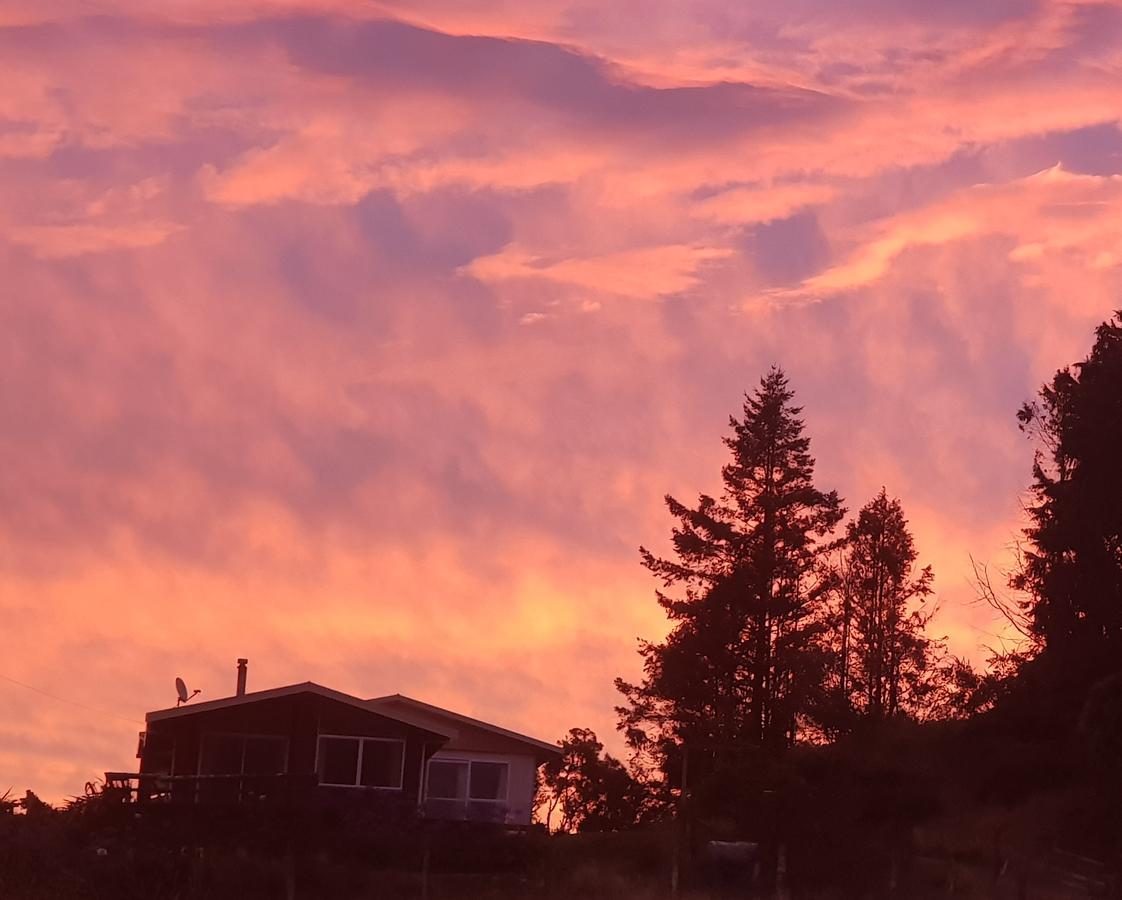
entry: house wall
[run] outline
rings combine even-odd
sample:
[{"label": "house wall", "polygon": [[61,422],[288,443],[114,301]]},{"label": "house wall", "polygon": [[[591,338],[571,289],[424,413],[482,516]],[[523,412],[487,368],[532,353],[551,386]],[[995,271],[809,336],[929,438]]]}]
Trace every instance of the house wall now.
[{"label": "house wall", "polygon": [[441,749],[431,756],[433,760],[454,760],[502,762],[508,764],[507,793],[505,823],[512,825],[530,825],[532,819],[537,763],[533,756],[522,753],[500,753],[460,748],[462,749]]},{"label": "house wall", "polygon": [[413,705],[400,701],[391,701],[388,705],[391,710],[397,708],[418,718],[425,724],[431,723],[431,727],[450,726],[457,732],[432,758],[437,759],[484,760],[505,762],[509,765],[506,822],[512,825],[530,825],[532,820],[537,768],[543,760],[535,752],[529,751],[525,742],[468,723],[423,710],[419,711]]},{"label": "house wall", "polygon": [[[288,739],[287,773],[311,775],[315,774],[318,737],[323,734],[401,739],[405,741],[402,796],[414,804],[419,802],[424,761],[440,743],[424,732],[391,718],[311,693],[274,698],[149,722],[140,771],[166,773],[167,749],[170,743],[171,775],[195,775],[199,773],[201,744],[204,734],[211,733],[282,736]],[[365,792],[371,789],[331,787],[332,792]]]}]

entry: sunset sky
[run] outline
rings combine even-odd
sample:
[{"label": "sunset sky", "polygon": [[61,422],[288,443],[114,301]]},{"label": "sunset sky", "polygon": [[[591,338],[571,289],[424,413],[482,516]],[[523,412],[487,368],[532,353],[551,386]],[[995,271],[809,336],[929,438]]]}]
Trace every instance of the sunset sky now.
[{"label": "sunset sky", "polygon": [[590,2],[583,0],[258,0],[2,0],[0,17],[0,787],[61,799],[107,769],[130,770],[144,711],[173,705],[176,674],[211,700],[233,692],[236,657],[248,656],[250,690],[310,679],[363,697],[401,692],[552,740],[574,725],[591,726],[615,748],[612,677],[637,675],[636,636],[659,637],[665,626],[636,548],[666,549],[671,523],[661,497],[718,491],[728,417],[773,362],[784,366],[803,406],[821,488],[836,488],[855,511],[883,485],[903,502],[942,605],[935,630],[980,664],[999,624],[971,603],[970,557],[1007,567],[1033,456],[1013,414],[1053,370],[1087,352],[1094,326],[1122,303],[1122,3],[1085,0],[822,0]]}]

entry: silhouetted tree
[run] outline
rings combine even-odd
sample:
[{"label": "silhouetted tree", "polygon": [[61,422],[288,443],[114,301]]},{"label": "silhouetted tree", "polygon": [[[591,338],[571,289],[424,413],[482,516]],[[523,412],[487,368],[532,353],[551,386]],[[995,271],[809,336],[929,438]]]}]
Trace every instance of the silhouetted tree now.
[{"label": "silhouetted tree", "polygon": [[829,537],[844,513],[836,492],[821,492],[813,483],[814,461],[785,374],[773,367],[754,393],[745,397],[742,419],[730,418],[732,434],[724,439],[733,459],[721,469],[724,487],[719,499],[702,494],[694,508],[666,496],[667,507],[678,522],[672,534],[675,559],[664,559],[641,547],[643,564],[668,587],[678,587],[677,596],[659,591],[656,598],[675,626],[663,642],[640,642],[645,677],[641,683],[615,682],[628,703],[618,708],[621,728],[638,753],[650,753],[670,775],[681,765],[679,747],[686,744],[693,760],[752,747],[778,751],[794,742],[799,724],[821,694],[828,666],[822,639],[825,625],[821,612],[830,577],[823,563]]},{"label": "silhouetted tree", "polygon": [[644,787],[619,760],[603,752],[603,746],[592,729],[574,728],[561,740],[562,756],[544,766],[542,776],[542,804],[545,810],[545,825],[552,829],[554,812],[559,814],[558,828],[563,831],[613,831],[633,827],[643,817],[647,804]]},{"label": "silhouetted tree", "polygon": [[1024,404],[1018,415],[1022,428],[1039,442],[1033,466],[1034,482],[1022,565],[1012,584],[1029,595],[1025,605],[1033,632],[1047,654],[1085,673],[1089,679],[1117,668],[1122,648],[1122,312],[1098,326],[1094,345],[1086,360],[1058,371],[1049,383],[1042,387],[1038,400]]},{"label": "silhouetted tree", "polygon": [[899,500],[889,498],[883,488],[847,526],[845,542],[840,552],[835,622],[841,723],[857,718],[875,722],[886,720],[901,713],[916,714],[934,692],[940,672],[942,646],[924,633],[933,613],[921,604],[932,592],[933,573],[930,566],[917,569],[918,554]]}]

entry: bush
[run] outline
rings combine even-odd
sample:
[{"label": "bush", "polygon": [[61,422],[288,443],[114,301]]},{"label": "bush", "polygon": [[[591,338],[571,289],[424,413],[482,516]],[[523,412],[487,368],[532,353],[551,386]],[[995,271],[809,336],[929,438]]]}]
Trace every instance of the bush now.
[{"label": "bush", "polygon": [[1122,775],[1122,672],[1108,677],[1095,684],[1089,692],[1080,717],[1079,731],[1091,760],[1099,770],[1113,780]]}]

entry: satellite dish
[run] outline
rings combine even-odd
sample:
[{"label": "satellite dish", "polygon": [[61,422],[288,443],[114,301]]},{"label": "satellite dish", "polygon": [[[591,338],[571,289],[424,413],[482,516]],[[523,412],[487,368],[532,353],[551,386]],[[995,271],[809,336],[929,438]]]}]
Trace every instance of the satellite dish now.
[{"label": "satellite dish", "polygon": [[182,678],[176,677],[175,682],[175,686],[177,694],[177,707],[193,698],[200,693],[200,689],[196,689],[190,692]]}]

